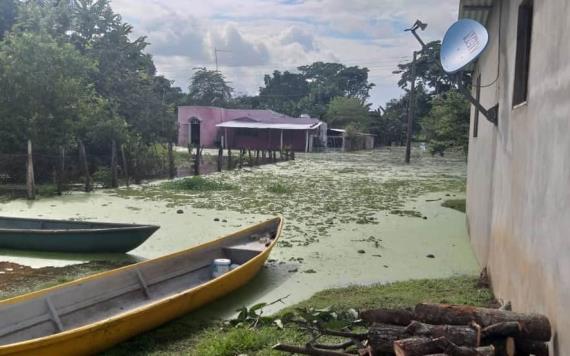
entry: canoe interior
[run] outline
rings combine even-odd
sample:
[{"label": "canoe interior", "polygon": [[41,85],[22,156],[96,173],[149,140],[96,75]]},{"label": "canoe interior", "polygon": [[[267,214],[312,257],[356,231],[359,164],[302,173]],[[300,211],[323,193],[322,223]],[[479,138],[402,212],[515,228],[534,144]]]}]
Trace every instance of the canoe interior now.
[{"label": "canoe interior", "polygon": [[89,222],[64,220],[36,219],[18,218],[8,217],[0,217],[0,230],[6,229],[7,230],[78,230],[101,229],[105,229],[129,227],[144,226],[142,225],[111,223]]},{"label": "canoe interior", "polygon": [[264,251],[269,243],[275,239],[278,232],[280,219],[275,219],[259,225],[259,229],[234,234],[208,244],[160,258],[139,263],[33,294],[27,299],[15,302],[8,300],[0,302],[0,346],[56,334],[122,314],[139,307],[157,302],[163,299],[185,291],[211,280],[212,261],[217,258],[228,258],[234,263],[243,264]]}]

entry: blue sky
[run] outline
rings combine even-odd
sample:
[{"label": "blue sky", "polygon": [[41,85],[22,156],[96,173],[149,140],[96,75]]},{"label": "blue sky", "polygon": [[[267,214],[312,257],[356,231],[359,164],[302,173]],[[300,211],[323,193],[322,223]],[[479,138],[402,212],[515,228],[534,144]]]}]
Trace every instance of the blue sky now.
[{"label": "blue sky", "polygon": [[135,27],[135,36],[144,35],[151,44],[147,51],[154,56],[156,66],[160,73],[175,81],[176,85],[186,88],[194,66],[215,69],[214,48],[230,51],[218,53],[220,68],[238,94],[255,94],[263,81],[263,75],[276,70],[294,70],[298,66],[318,61],[334,61],[349,65],[364,66],[370,68],[370,81],[376,84],[369,101],[376,107],[402,94],[397,86],[398,76],[391,73],[398,64],[410,59],[412,51],[419,48],[410,33],[402,31],[418,18],[430,25],[422,35],[426,40],[441,39],[446,29],[456,20],[459,0],[214,0],[203,1],[193,0],[112,0],[113,9]]}]

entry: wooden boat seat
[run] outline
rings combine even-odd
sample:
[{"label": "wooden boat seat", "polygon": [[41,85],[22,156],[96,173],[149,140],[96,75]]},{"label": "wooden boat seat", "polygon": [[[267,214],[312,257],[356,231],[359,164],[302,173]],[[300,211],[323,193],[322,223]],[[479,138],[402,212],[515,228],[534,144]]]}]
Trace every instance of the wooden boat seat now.
[{"label": "wooden boat seat", "polygon": [[265,244],[261,242],[256,240],[257,241],[249,241],[245,243],[222,248],[224,255],[234,263],[238,264],[242,264],[254,257],[260,253],[265,249]]}]

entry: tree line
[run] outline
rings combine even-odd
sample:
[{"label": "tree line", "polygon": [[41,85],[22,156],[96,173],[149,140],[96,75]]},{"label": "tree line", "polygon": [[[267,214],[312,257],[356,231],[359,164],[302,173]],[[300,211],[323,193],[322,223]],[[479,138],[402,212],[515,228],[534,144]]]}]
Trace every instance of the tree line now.
[{"label": "tree line", "polygon": [[[157,74],[151,55],[145,52],[149,43],[144,36],[132,40],[133,28],[111,9],[110,0],[3,0],[0,4],[0,128],[0,153],[23,152],[28,138],[45,151],[55,152],[62,147],[76,147],[78,141],[84,142],[91,150],[108,152],[110,140],[134,147],[148,147],[154,144],[176,141],[177,128],[176,107],[180,105],[206,105],[238,108],[269,109],[295,117],[305,114],[327,121],[331,126],[375,133],[381,144],[400,144],[404,142],[409,93],[387,103],[384,110],[372,110],[367,100],[374,84],[369,82],[369,68],[332,63],[318,62],[298,67],[296,71],[275,71],[264,76],[264,82],[257,95],[235,95],[221,72],[202,68],[194,71],[187,94],[165,77]],[[413,131],[418,139],[429,141],[432,152],[442,152],[452,146],[465,146],[468,127],[468,105],[456,92],[452,84],[434,62],[439,52],[439,42],[432,42],[417,63],[416,123]],[[406,91],[409,85],[410,67],[409,63],[397,67],[401,78],[399,85]]]}]

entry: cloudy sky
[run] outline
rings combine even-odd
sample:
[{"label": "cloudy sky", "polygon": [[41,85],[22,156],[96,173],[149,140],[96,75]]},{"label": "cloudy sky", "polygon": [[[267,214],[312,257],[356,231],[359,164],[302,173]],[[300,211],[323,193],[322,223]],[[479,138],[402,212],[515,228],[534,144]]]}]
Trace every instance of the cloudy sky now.
[{"label": "cloudy sky", "polygon": [[125,21],[133,25],[137,36],[145,35],[151,44],[147,50],[153,55],[158,71],[186,90],[193,68],[204,66],[215,70],[214,49],[225,50],[218,53],[220,69],[231,83],[237,94],[256,94],[263,81],[263,75],[274,70],[293,70],[298,66],[318,61],[332,61],[350,65],[364,66],[370,68],[370,81],[376,84],[369,101],[376,107],[401,94],[397,86],[398,76],[391,74],[398,63],[410,60],[412,51],[420,47],[410,33],[402,31],[418,19],[428,23],[428,28],[421,35],[427,41],[442,38],[446,28],[456,20],[459,0],[112,0],[114,11],[122,15]]}]

